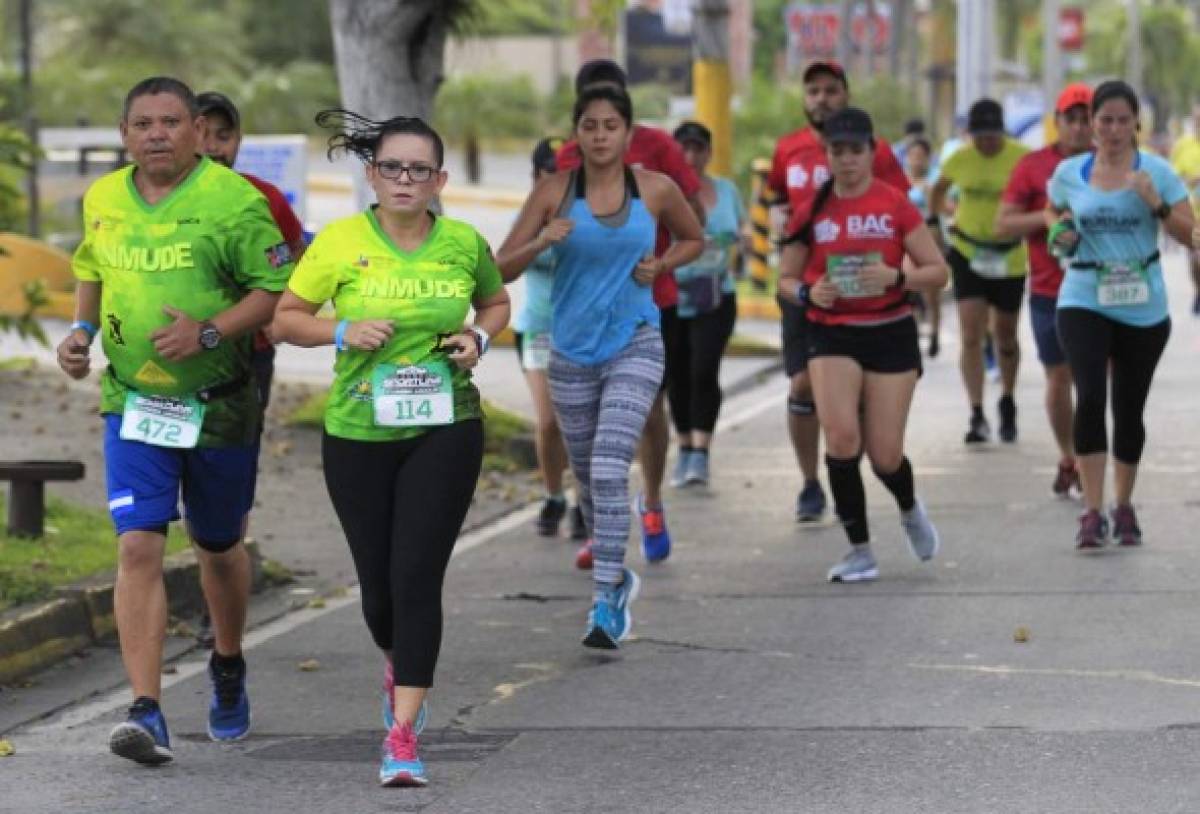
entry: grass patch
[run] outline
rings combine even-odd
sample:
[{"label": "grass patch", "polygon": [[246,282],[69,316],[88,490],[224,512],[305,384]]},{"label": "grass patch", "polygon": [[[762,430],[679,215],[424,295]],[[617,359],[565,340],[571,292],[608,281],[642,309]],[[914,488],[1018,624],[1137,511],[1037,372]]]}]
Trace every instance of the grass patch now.
[{"label": "grass patch", "polygon": [[[485,451],[483,471],[513,472],[522,468],[521,464],[509,455],[509,442],[515,437],[528,434],[532,431],[532,424],[521,415],[505,409],[484,399]],[[328,396],[328,391],[319,391],[312,394],[294,410],[283,422],[289,426],[319,429],[323,427],[325,409]]]},{"label": "grass patch", "polygon": [[0,359],[0,371],[5,372],[23,372],[36,369],[38,365],[36,360],[32,357],[20,356],[14,356]]},{"label": "grass patch", "polygon": [[[55,587],[65,585],[96,574],[115,569],[117,560],[117,544],[110,518],[105,512],[72,504],[56,498],[50,498],[47,505],[46,534],[42,539],[13,538],[0,530],[0,611],[12,605],[46,599]],[[172,553],[186,549],[189,545],[186,535],[178,524],[171,524],[166,551]],[[6,510],[6,497],[0,494],[0,517]]]},{"label": "grass patch", "polygon": [[777,357],[781,352],[779,348],[765,341],[749,336],[735,334],[731,339],[726,350],[726,355],[734,357]]}]

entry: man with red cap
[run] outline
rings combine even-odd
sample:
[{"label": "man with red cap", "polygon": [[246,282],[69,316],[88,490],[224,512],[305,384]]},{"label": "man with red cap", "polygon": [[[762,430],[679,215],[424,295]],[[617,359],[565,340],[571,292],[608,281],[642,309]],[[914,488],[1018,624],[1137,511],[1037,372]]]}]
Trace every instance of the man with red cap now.
[{"label": "man with red cap", "polygon": [[[822,130],[829,117],[849,105],[848,77],[841,65],[833,61],[816,61],[807,66],[802,76],[804,91],[804,111],[809,125],[778,139],[767,184],[775,203],[787,210],[788,224],[787,235],[804,223],[816,193],[830,177]],[[808,522],[819,520],[825,512],[826,498],[817,476],[820,431],[807,370],[807,325],[804,308],[780,299],[785,370],[790,382],[788,401],[788,431],[805,482],[797,502],[797,521]],[[872,170],[873,176],[907,194],[910,184],[890,145],[883,138],[877,138]]]},{"label": "man with red cap", "polygon": [[1075,466],[1072,436],[1073,406],[1071,374],[1056,331],[1055,320],[1057,297],[1065,273],[1049,250],[1044,212],[1047,205],[1047,184],[1061,160],[1091,150],[1093,138],[1090,110],[1092,91],[1088,84],[1076,83],[1064,87],[1056,102],[1055,122],[1058,138],[1054,143],[1024,156],[1018,161],[1003,192],[995,226],[995,236],[999,239],[1024,238],[1027,244],[1031,278],[1030,319],[1039,357],[1046,374],[1045,407],[1060,453],[1058,468],[1052,487],[1054,494],[1064,497],[1079,486],[1079,476]]}]

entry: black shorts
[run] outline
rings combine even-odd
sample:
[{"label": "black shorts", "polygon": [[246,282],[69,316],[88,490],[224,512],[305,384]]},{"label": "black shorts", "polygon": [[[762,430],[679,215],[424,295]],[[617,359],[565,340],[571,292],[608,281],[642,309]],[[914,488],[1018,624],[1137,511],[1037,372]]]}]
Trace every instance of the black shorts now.
[{"label": "black shorts", "polygon": [[789,378],[806,371],[809,356],[808,343],[809,323],[805,315],[806,309],[785,300],[781,297],[777,297],[782,316],[781,321],[781,332],[785,373]]},{"label": "black shorts", "polygon": [[922,359],[918,339],[918,328],[912,316],[884,324],[859,326],[832,325],[810,322],[808,326],[808,358],[835,356],[852,358],[865,371],[875,373],[900,373],[916,370],[919,375],[922,370]]},{"label": "black shorts", "polygon": [[1026,277],[997,279],[984,278],[971,270],[969,260],[952,247],[946,256],[952,273],[954,291],[956,300],[983,299],[991,306],[1002,312],[1009,313],[1019,312],[1024,295]]}]

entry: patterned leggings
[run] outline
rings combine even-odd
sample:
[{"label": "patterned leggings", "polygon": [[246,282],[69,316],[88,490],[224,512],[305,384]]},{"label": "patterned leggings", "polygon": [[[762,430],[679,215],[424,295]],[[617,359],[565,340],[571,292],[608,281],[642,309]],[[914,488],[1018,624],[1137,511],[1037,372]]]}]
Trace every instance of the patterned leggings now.
[{"label": "patterned leggings", "polygon": [[664,369],[664,351],[660,331],[645,324],[639,328],[628,345],[614,357],[597,365],[577,365],[554,351],[549,370],[551,396],[579,490],[579,497],[586,523],[593,536],[593,578],[597,587],[619,585],[630,526],[629,471],[647,416],[662,385]]}]

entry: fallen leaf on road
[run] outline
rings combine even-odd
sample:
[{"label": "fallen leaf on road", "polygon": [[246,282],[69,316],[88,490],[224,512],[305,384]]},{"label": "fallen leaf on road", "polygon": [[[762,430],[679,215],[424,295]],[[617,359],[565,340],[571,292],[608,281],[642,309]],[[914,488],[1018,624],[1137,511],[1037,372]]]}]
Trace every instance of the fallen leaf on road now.
[{"label": "fallen leaf on road", "polygon": [[0,740],[0,757],[9,757],[15,755],[15,748],[11,742],[7,740]]},{"label": "fallen leaf on road", "polygon": [[298,669],[303,672],[312,672],[317,671],[320,667],[320,662],[316,659],[309,659],[298,663]]},{"label": "fallen leaf on road", "polygon": [[307,606],[312,609],[322,609],[326,607],[326,602],[324,598],[319,597],[315,597],[309,601]]},{"label": "fallen leaf on road", "polygon": [[1030,637],[1030,632],[1028,628],[1023,626],[1018,626],[1014,632],[1013,638],[1015,643],[1025,643],[1029,641]]}]

